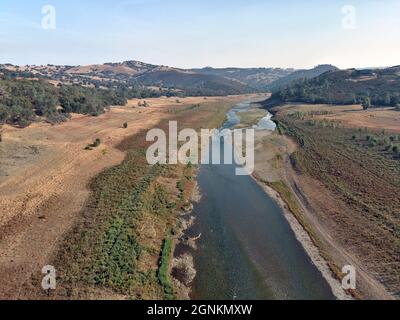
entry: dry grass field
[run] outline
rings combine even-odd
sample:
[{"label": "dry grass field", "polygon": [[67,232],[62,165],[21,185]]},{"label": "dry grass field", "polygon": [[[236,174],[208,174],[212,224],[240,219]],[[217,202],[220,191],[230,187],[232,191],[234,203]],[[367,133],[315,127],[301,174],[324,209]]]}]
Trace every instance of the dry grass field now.
[{"label": "dry grass field", "polygon": [[292,112],[299,111],[307,113],[317,112],[326,113],[321,115],[315,115],[316,119],[337,121],[346,126],[353,128],[367,128],[373,130],[383,130],[400,133],[400,112],[392,108],[372,108],[366,111],[364,111],[360,105],[341,106],[321,105],[290,104],[280,108],[280,112]]}]

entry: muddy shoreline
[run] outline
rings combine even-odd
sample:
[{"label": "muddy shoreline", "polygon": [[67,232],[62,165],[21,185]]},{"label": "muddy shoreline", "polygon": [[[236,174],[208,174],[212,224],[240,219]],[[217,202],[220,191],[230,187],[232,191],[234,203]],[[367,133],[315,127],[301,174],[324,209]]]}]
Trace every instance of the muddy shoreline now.
[{"label": "muddy shoreline", "polygon": [[281,208],[285,217],[294,233],[297,239],[301,244],[313,263],[321,273],[330,286],[335,297],[339,300],[353,300],[353,297],[343,289],[340,282],[330,268],[326,260],[322,256],[319,251],[319,249],[314,243],[309,234],[290,210],[287,205],[278,192],[253,176],[251,177],[256,181],[269,197],[271,197]]},{"label": "muddy shoreline", "polygon": [[[200,239],[201,235],[194,237],[190,237],[187,233],[190,228],[195,224],[196,216],[193,214],[194,204],[200,202],[201,198],[199,187],[196,180],[191,196],[189,200],[191,206],[186,210],[182,211],[177,221],[176,233],[174,238],[172,251],[173,253],[173,257],[170,268],[170,272],[172,280],[178,299],[183,300],[191,300],[192,284],[197,274],[195,267],[193,251],[197,250],[196,241]],[[196,179],[198,171],[196,173],[194,178]]]}]

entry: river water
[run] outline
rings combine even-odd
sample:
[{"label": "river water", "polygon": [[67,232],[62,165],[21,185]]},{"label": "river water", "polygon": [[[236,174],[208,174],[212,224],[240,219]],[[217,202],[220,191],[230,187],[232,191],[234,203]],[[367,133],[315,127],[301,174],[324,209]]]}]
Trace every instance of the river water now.
[{"label": "river water", "polygon": [[[193,235],[203,234],[197,243],[198,249],[193,253],[197,275],[194,281],[192,298],[209,300],[236,299],[334,299],[331,289],[296,238],[281,209],[250,176],[235,176],[236,165],[202,165],[198,177],[198,181],[202,196],[201,201],[195,205],[194,212],[197,221],[188,234]],[[250,103],[241,103],[228,113],[224,129],[231,128],[241,122],[236,113],[249,109]],[[267,116],[258,128],[275,129],[272,121]]]}]

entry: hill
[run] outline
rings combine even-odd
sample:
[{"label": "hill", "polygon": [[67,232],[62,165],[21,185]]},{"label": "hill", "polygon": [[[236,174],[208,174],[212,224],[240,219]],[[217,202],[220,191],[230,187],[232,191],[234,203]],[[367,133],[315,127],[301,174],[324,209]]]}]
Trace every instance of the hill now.
[{"label": "hill", "polygon": [[153,85],[161,87],[181,89],[188,95],[231,95],[241,93],[248,93],[256,91],[246,84],[238,81],[210,74],[202,74],[189,71],[174,69],[169,69],[167,70],[154,70],[150,72],[147,72],[134,79],[138,84],[147,85]]},{"label": "hill", "polygon": [[206,75],[212,75],[225,78],[237,81],[241,83],[249,86],[257,90],[263,91],[267,90],[268,85],[279,79],[283,78],[291,74],[296,70],[292,69],[272,68],[216,68],[206,67],[208,68],[196,69],[191,69],[193,72]]},{"label": "hill", "polygon": [[325,73],[340,70],[336,67],[331,65],[321,65],[309,70],[298,70],[293,72],[286,76],[276,80],[268,85],[268,89],[274,92],[285,87],[294,81],[305,79],[311,79],[319,76]]},{"label": "hill", "polygon": [[99,65],[73,66],[55,66],[51,65],[43,66],[26,66],[0,65],[0,69],[13,73],[15,77],[39,77],[54,81],[57,84],[74,84],[91,87],[120,89],[122,87],[142,86],[170,90],[169,95],[221,95],[240,94],[252,92],[258,91],[247,83],[238,81],[234,79],[212,74],[209,74],[165,66],[149,64],[137,61],[127,61],[120,63],[107,63]]},{"label": "hill", "polygon": [[300,80],[295,82],[283,89],[274,93],[271,98],[271,101],[290,102],[318,103],[335,104],[352,104],[363,103],[367,108],[370,104],[377,106],[394,106],[399,107],[400,101],[400,66],[381,69],[373,69],[359,70],[353,69],[345,70],[341,70],[325,73],[315,78],[307,80]]},{"label": "hill", "polygon": [[[74,84],[66,84],[60,83],[56,86],[47,78],[42,75],[34,74],[30,71],[19,72],[3,70],[0,69],[0,124],[5,123],[24,127],[28,125],[36,119],[36,117],[41,117],[52,123],[62,122],[68,119],[70,113],[78,113],[96,116],[104,112],[105,108],[116,105],[125,105],[128,99],[157,97],[169,94],[169,91],[152,89],[138,86],[123,86],[107,88],[99,88]],[[20,77],[23,73],[26,77]]]},{"label": "hill", "polygon": [[157,66],[149,64],[136,61],[128,61],[121,63],[107,63],[100,65],[92,65],[73,67],[66,70],[66,73],[73,74],[84,74],[102,76],[107,77],[119,75],[135,76],[148,72],[157,68]]},{"label": "hill", "polygon": [[253,91],[247,84],[213,74],[206,74],[194,71],[164,66],[154,65],[136,61],[127,61],[120,63],[107,63],[103,65],[95,65],[71,68],[65,72],[69,74],[83,75],[100,78],[108,80],[119,80],[131,84],[176,89],[182,91],[187,95],[223,95],[245,93]]}]

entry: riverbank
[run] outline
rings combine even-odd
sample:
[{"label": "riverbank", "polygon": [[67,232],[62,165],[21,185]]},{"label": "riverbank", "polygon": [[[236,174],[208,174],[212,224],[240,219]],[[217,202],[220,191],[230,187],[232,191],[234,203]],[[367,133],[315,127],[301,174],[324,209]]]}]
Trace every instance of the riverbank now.
[{"label": "riverbank", "polygon": [[339,300],[351,300],[353,299],[352,295],[347,292],[342,288],[340,279],[335,275],[325,258],[321,255],[320,248],[311,237],[309,231],[307,231],[289,206],[287,200],[285,200],[277,190],[278,188],[269,187],[266,183],[253,176],[256,182],[265,190],[266,194],[276,201],[282,209],[287,220],[296,236],[297,240],[301,243],[304,249],[314,264],[329,284],[335,297]]},{"label": "riverbank", "polygon": [[241,121],[235,128],[259,127],[260,121],[264,120],[265,124],[259,129],[267,129],[256,131],[255,142],[255,170],[252,176],[257,183],[262,187],[266,194],[276,201],[281,208],[297,239],[302,245],[310,258],[329,284],[336,298],[342,300],[352,299],[351,295],[342,289],[340,279],[332,270],[325,258],[321,253],[321,249],[312,233],[311,228],[305,221],[297,201],[293,196],[291,191],[284,181],[286,175],[283,171],[284,163],[288,163],[288,158],[290,154],[296,150],[297,146],[289,139],[282,136],[278,136],[274,130],[274,126],[269,125],[268,121],[271,117],[266,115],[266,111],[259,106],[255,105],[247,111],[238,114]]},{"label": "riverbank", "polygon": [[[274,134],[263,141],[258,158],[267,160],[256,166],[256,178],[265,185],[278,191],[284,202],[310,236],[329,266],[334,277],[340,280],[343,276],[340,269],[346,265],[353,265],[357,271],[357,290],[350,292],[355,299],[389,299],[393,298],[376,278],[376,274],[370,270],[383,264],[377,260],[368,259],[363,262],[365,255],[370,256],[373,252],[365,249],[369,241],[374,241],[374,236],[380,242],[387,237],[386,232],[378,231],[369,233],[357,240],[359,231],[377,229],[378,225],[369,223],[364,215],[354,220],[360,205],[352,209],[337,197],[333,191],[329,192],[323,184],[317,181],[321,174],[312,179],[309,175],[299,172],[299,167],[293,168],[293,164],[289,157],[293,154],[299,154],[297,145],[290,137]],[[336,139],[349,146],[345,152],[354,151],[352,158],[340,157],[336,160],[336,164],[358,157],[358,151],[352,142],[352,135],[360,135],[360,129],[355,128],[352,133],[348,133],[346,138],[342,137],[348,129],[342,128],[339,123],[334,123],[334,127],[328,125],[324,130],[330,130],[328,139],[323,140],[325,145],[331,140]],[[305,106],[295,105],[276,109],[277,112],[296,112],[304,114],[315,114],[317,118],[330,117],[347,109],[341,106]],[[358,161],[353,161],[339,170],[342,174],[351,168],[350,176],[354,179],[362,169],[357,168]],[[311,169],[307,172],[315,172],[316,164],[311,165],[314,152],[308,150],[306,155],[312,158],[304,162]],[[373,254],[383,251],[384,247],[378,246]],[[311,132],[323,130],[319,128],[310,128]],[[276,172],[273,176],[266,173],[272,170]],[[326,150],[319,148],[318,153],[320,154]],[[365,229],[360,227],[366,224],[370,226]],[[368,160],[364,151],[364,162]],[[330,155],[327,159],[334,159]],[[333,168],[331,163],[328,167]]]}]

